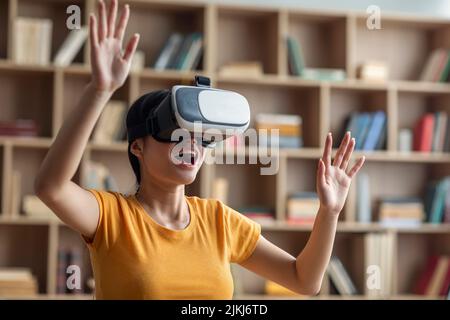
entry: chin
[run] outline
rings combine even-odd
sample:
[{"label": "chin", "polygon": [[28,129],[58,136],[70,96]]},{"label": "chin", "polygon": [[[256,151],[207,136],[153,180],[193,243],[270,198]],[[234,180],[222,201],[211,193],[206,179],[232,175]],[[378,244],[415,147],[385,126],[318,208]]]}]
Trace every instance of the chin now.
[{"label": "chin", "polygon": [[175,180],[179,183],[178,184],[188,185],[194,182],[196,178],[198,170],[196,169],[189,170],[176,168],[175,173],[176,171],[176,176],[174,180]]}]

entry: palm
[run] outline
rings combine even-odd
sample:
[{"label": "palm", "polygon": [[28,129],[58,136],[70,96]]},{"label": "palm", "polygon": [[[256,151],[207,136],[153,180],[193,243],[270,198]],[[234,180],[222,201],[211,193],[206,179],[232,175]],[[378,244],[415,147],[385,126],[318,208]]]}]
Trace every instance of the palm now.
[{"label": "palm", "polygon": [[117,0],[113,0],[110,7],[108,17],[106,17],[106,10],[103,1],[99,1],[99,24],[98,29],[95,16],[91,15],[90,22],[91,60],[93,78],[93,82],[99,90],[104,90],[113,91],[122,86],[129,72],[131,59],[136,49],[139,38],[139,36],[135,34],[128,44],[124,54],[122,54],[122,46],[123,38],[129,16],[129,7],[125,6],[116,29]]},{"label": "palm", "polygon": [[317,191],[319,196],[321,207],[332,213],[338,214],[343,209],[351,182],[352,177],[357,173],[362,166],[364,161],[364,157],[360,158],[356,164],[347,173],[346,170],[355,145],[355,140],[350,138],[350,134],[347,132],[337,152],[333,162],[331,165],[331,151],[332,139],[331,134],[328,135],[324,151],[323,157],[320,161],[317,176]]},{"label": "palm", "polygon": [[127,62],[123,60],[121,50],[121,45],[117,39],[107,39],[102,43],[100,44],[97,50],[97,54],[99,55],[98,64],[95,60],[96,65],[93,66],[95,80],[98,84],[99,87],[106,88],[109,86],[116,87],[120,87],[126,79],[128,73]]}]

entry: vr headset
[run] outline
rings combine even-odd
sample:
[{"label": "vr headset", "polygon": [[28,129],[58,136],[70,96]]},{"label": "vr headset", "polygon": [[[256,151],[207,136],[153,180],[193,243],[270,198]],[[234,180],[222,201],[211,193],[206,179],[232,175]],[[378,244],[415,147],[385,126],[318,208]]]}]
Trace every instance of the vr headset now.
[{"label": "vr headset", "polygon": [[207,147],[213,147],[215,143],[237,134],[243,133],[248,127],[250,120],[250,110],[248,102],[245,97],[235,92],[211,88],[209,77],[195,76],[195,86],[187,86],[179,85],[173,86],[170,92],[150,114],[144,123],[128,129],[128,141],[131,142],[138,138],[150,135],[160,142],[180,142],[180,135],[173,132],[177,129],[185,129],[196,138],[200,137],[202,146]]}]

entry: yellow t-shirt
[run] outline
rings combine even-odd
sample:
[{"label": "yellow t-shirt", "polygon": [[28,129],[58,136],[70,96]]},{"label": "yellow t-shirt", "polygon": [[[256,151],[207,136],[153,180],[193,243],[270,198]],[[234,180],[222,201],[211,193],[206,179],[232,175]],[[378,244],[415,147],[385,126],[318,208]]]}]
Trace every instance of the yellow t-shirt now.
[{"label": "yellow t-shirt", "polygon": [[95,195],[99,205],[100,217],[96,233],[91,243],[85,239],[90,252],[96,287],[96,299],[231,299],[233,294],[233,284],[230,268],[230,262],[240,263],[250,256],[255,247],[261,231],[260,225],[225,205],[220,201],[195,197],[186,197],[191,216],[189,224],[184,230],[172,230],[161,225],[151,218],[133,195],[88,189]]}]

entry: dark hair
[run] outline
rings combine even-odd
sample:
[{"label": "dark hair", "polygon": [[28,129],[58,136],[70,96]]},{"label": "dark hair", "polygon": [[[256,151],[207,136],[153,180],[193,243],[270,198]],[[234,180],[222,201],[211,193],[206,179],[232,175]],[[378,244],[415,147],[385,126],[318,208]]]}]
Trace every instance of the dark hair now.
[{"label": "dark hair", "polygon": [[[158,90],[145,94],[139,98],[133,103],[128,111],[126,119],[126,124],[127,130],[132,127],[140,124],[144,123],[146,119],[153,109],[157,107],[160,103],[170,92],[169,90]],[[135,155],[131,153],[131,145],[133,141],[130,141],[128,145],[128,156],[131,166],[136,178],[138,187],[137,189],[138,191],[140,186],[141,180],[141,176],[139,160]]]}]

